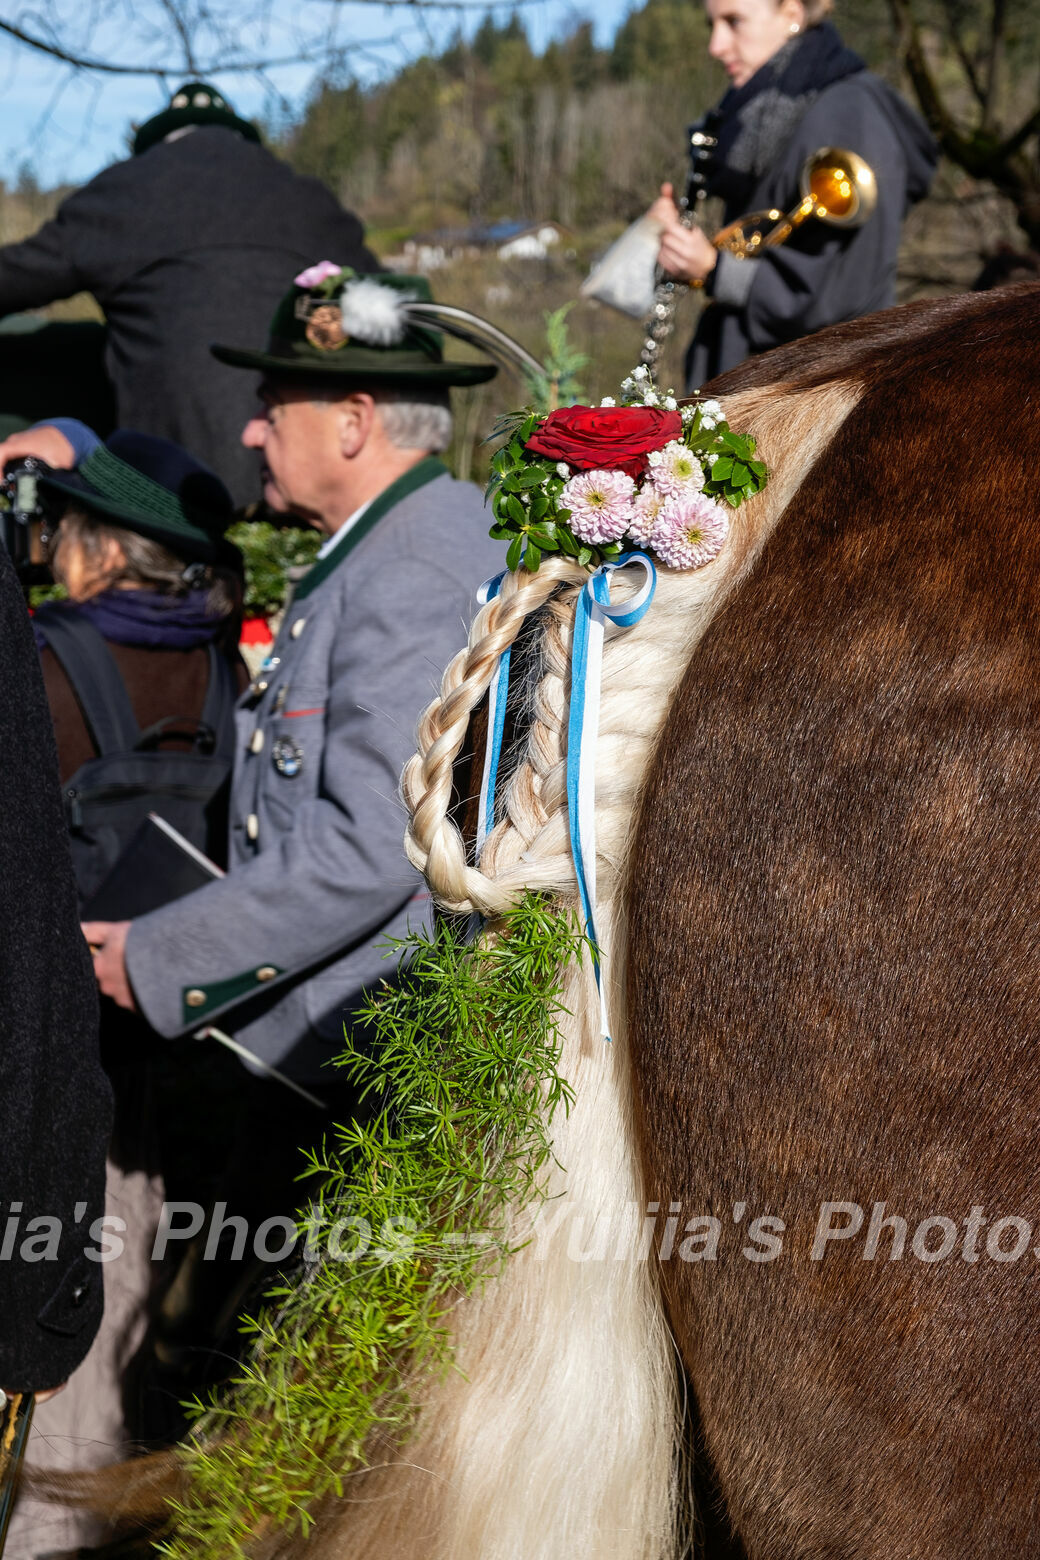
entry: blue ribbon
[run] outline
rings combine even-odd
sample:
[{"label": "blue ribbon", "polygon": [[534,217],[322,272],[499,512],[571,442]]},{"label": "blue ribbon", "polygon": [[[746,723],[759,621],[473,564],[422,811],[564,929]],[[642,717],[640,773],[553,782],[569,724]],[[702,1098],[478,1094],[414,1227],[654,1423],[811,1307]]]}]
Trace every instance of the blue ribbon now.
[{"label": "blue ribbon", "polygon": [[[497,777],[501,755],[508,695],[511,652],[510,646],[500,656],[488,690],[488,728],[479,801],[475,856],[478,865],[487,836],[495,826],[495,806]],[[477,594],[478,603],[482,606],[499,595],[506,570],[484,582]]]},{"label": "blue ribbon", "polygon": [[[656,571],[652,560],[643,552],[631,552],[599,567],[585,585],[577,601],[571,655],[571,683],[567,741],[567,791],[570,840],[586,933],[593,945],[594,966],[601,1007],[601,1029],[604,1039],[610,1041],[601,956],[597,943],[595,920],[596,880],[595,797],[595,757],[599,723],[602,652],[606,624],[626,630],[639,622],[651,605],[656,587]],[[631,564],[643,567],[646,577],[642,588],[622,606],[610,606],[610,588],[612,573]]]},{"label": "blue ribbon", "polygon": [[[600,998],[602,1036],[609,1041],[602,962],[596,939],[595,753],[598,738],[602,652],[606,625],[626,630],[639,622],[651,605],[656,588],[656,570],[648,554],[635,551],[600,566],[587,580],[577,600],[571,655],[571,687],[568,719],[566,776],[569,834],[584,924],[593,948],[594,969]],[[485,842],[495,823],[495,796],[505,723],[511,651],[507,649],[500,657],[489,688],[488,734],[479,802],[476,853],[478,863]],[[610,584],[614,571],[632,565],[643,567],[646,579],[635,596],[619,607],[610,605]],[[482,585],[477,598],[482,605],[499,595],[504,573]]]}]

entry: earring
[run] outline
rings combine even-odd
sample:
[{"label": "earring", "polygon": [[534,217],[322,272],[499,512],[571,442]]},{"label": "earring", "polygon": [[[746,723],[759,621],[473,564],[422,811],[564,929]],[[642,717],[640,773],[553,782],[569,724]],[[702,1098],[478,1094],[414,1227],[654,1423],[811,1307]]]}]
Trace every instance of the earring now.
[{"label": "earring", "polygon": [[792,23],[789,30],[792,36],[799,34],[800,30],[800,25],[797,23]]}]

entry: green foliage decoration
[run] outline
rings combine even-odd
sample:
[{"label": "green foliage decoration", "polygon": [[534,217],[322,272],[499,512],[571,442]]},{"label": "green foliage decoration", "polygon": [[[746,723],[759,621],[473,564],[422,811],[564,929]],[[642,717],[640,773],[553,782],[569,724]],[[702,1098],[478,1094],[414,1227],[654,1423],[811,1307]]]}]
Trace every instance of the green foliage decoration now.
[{"label": "green foliage decoration", "polygon": [[[336,1144],[311,1160],[321,1186],[301,1227],[308,1239],[302,1278],[273,1291],[264,1314],[246,1324],[255,1346],[230,1389],[208,1406],[196,1405],[200,1416],[185,1455],[189,1494],[173,1509],[173,1534],[160,1549],[171,1560],[245,1560],[252,1539],[270,1530],[307,1534],[315,1500],[342,1490],[373,1450],[407,1441],[424,1387],[453,1366],[450,1318],[454,1305],[497,1275],[515,1248],[510,1213],[544,1196],[554,1114],[571,1103],[571,1090],[559,1073],[563,972],[589,949],[575,919],[529,894],[495,930],[469,945],[455,922],[390,949],[411,954],[402,978],[373,995],[357,1018],[375,1037],[364,1053],[349,1042],[340,1063],[374,1107],[371,1119],[338,1127]],[[350,1220],[340,1255],[331,1235]],[[359,1231],[373,1234],[364,1250]]]},{"label": "green foliage decoration", "polygon": [[[490,537],[509,543],[505,566],[513,571],[522,565],[534,573],[546,554],[559,553],[591,571],[621,555],[627,545],[622,541],[593,547],[575,534],[568,523],[570,512],[561,501],[567,479],[555,461],[529,451],[525,446],[546,418],[530,406],[498,420],[491,436],[502,441],[491,462],[492,472],[485,493],[494,517]],[[717,402],[690,403],[681,409],[682,439],[704,469],[704,495],[735,508],[762,490],[769,479],[766,465],[757,458],[754,437],[733,432],[723,418]],[[629,378],[624,385],[633,387],[632,405],[639,396],[647,406],[677,408],[674,395],[657,393],[642,369],[643,378]],[[609,466],[609,447],[605,448],[604,467]]]},{"label": "green foliage decoration", "polygon": [[289,570],[311,566],[323,539],[317,531],[294,528],[278,528],[266,521],[240,521],[229,530],[228,536],[243,552],[245,572],[245,611],[248,616],[270,615],[284,608],[290,584]]}]

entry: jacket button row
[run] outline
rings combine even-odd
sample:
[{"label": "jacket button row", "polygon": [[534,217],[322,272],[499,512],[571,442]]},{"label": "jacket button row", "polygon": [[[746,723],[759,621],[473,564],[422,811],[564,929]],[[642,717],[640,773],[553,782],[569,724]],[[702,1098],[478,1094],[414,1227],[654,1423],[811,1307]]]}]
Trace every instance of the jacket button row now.
[{"label": "jacket button row", "polygon": [[258,727],[252,735],[249,745],[249,751],[253,754],[257,754],[261,752],[263,748],[265,739],[265,734],[263,728]]},{"label": "jacket button row", "polygon": [[246,823],[246,834],[250,841],[256,841],[259,833],[259,821],[258,817],[255,813],[251,813],[248,817]]},{"label": "jacket button row", "polygon": [[293,623],[290,632],[292,639],[298,639],[304,630],[306,619],[301,617]]}]

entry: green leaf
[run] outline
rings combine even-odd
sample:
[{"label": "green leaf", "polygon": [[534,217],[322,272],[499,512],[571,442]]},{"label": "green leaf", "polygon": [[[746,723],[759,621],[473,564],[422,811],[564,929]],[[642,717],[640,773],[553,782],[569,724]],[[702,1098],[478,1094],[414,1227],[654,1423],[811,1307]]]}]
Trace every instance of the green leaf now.
[{"label": "green leaf", "polygon": [[523,559],[524,565],[531,573],[536,572],[541,562],[541,551],[534,542],[529,540],[525,550]]},{"label": "green leaf", "polygon": [[557,526],[557,533],[560,550],[570,557],[577,558],[579,553],[579,547],[577,541],[569,529],[564,526]]},{"label": "green leaf", "polygon": [[510,519],[517,525],[526,526],[528,522],[528,517],[523,505],[513,494],[507,494],[505,500],[506,509]]},{"label": "green leaf", "polygon": [[724,456],[718,459],[710,468],[711,480],[715,482],[721,482],[729,479],[734,465],[732,458]]},{"label": "green leaf", "polygon": [[515,571],[519,568],[523,548],[524,540],[522,534],[514,537],[507,553],[506,564],[508,570]]},{"label": "green leaf", "polygon": [[513,531],[508,526],[497,523],[490,528],[489,534],[492,539],[497,540],[505,540],[513,535]]},{"label": "green leaf", "polygon": [[521,488],[528,489],[540,487],[547,474],[541,465],[529,465],[518,475],[518,481]]},{"label": "green leaf", "polygon": [[530,516],[533,521],[542,520],[549,512],[549,503],[544,491],[536,490],[531,493],[530,502]]},{"label": "green leaf", "polygon": [[534,525],[529,528],[527,533],[531,541],[544,551],[552,551],[557,549],[557,538],[554,527]]},{"label": "green leaf", "polygon": [[593,550],[586,545],[582,544],[579,548],[578,555],[578,562],[583,567],[588,567],[593,558]]}]

